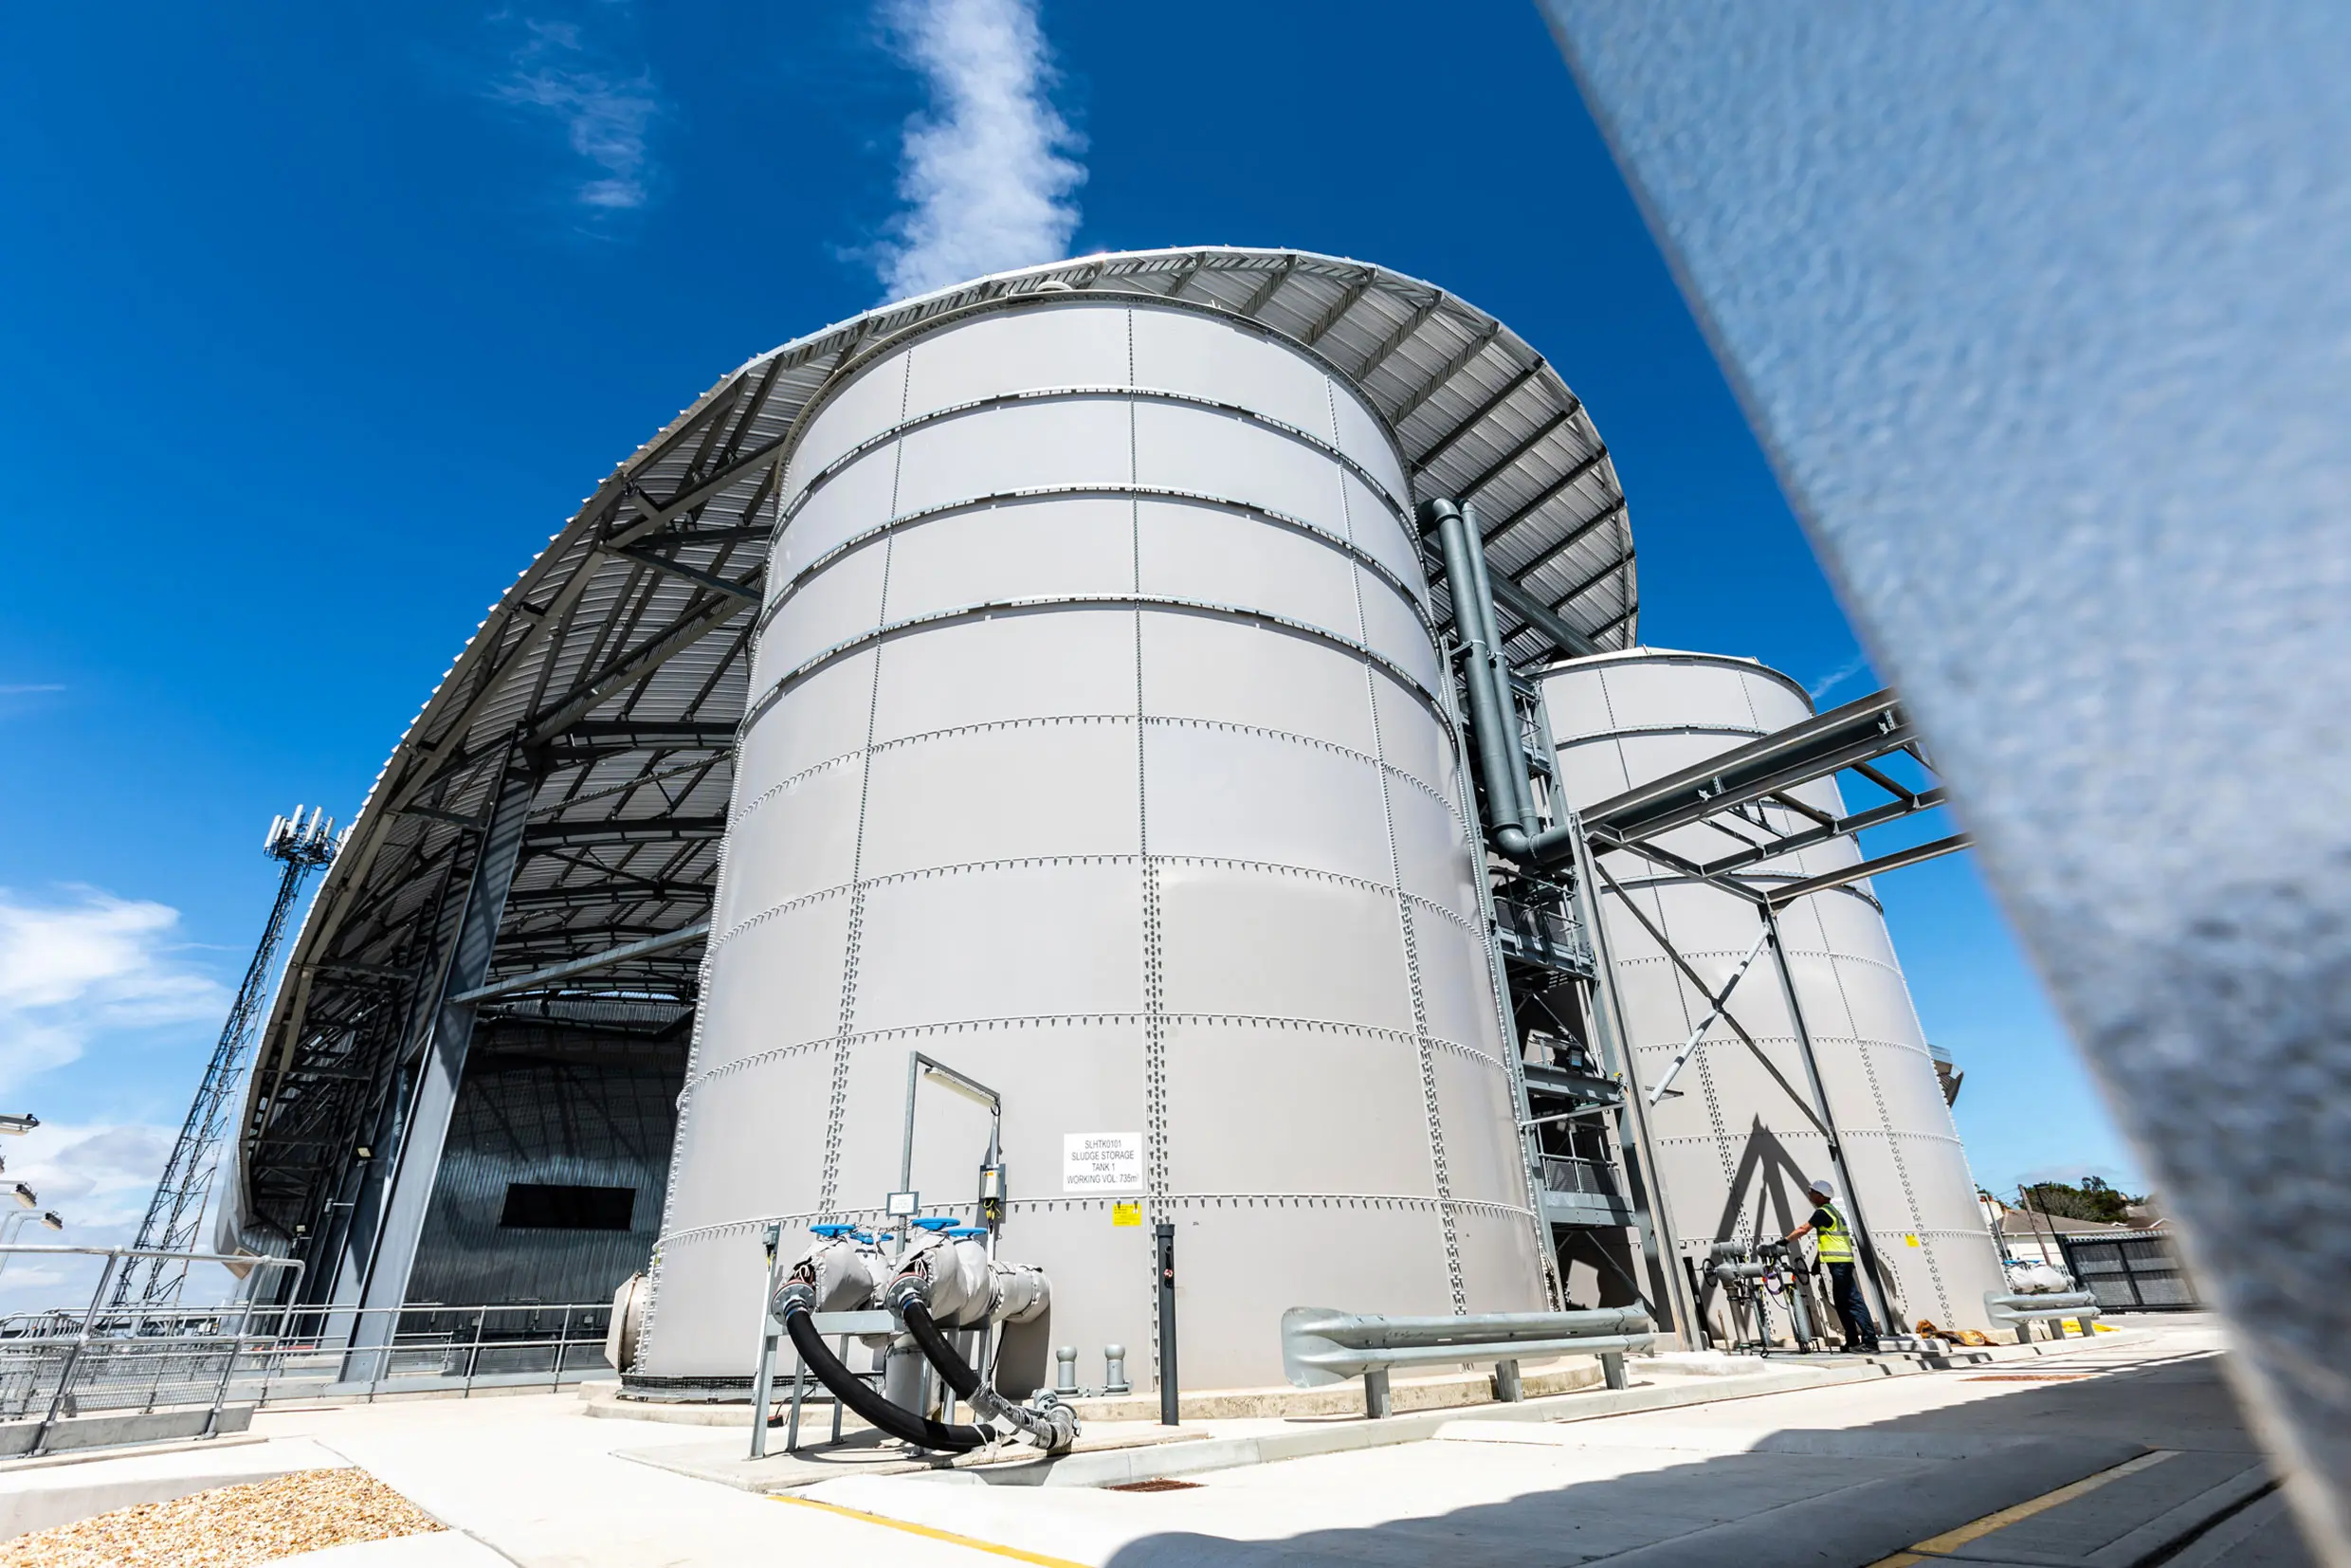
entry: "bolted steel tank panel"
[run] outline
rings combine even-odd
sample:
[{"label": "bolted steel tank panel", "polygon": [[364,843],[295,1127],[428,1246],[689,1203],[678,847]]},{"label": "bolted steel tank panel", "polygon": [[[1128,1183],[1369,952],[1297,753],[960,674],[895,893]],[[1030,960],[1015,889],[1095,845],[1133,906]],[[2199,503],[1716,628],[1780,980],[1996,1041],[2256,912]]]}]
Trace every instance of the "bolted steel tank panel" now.
[{"label": "bolted steel tank panel", "polygon": [[[1779,913],[1789,967],[1855,1193],[1840,1194],[1849,1219],[1867,1225],[1907,1324],[1924,1316],[1942,1326],[1986,1327],[1981,1293],[2005,1287],[1972,1176],[1880,909],[1867,881],[1801,899]],[[1580,809],[1813,717],[1813,703],[1796,683],[1750,660],[1637,648],[1556,665],[1540,681],[1568,800]],[[1650,1118],[1668,1212],[1686,1253],[1726,1239],[1783,1234],[1809,1212],[1800,1183],[1832,1176],[1827,1142],[1802,1108],[1724,1024],[1718,1022]],[[1756,906],[1626,850],[1602,856],[1599,863],[1713,991],[1719,991],[1762,933]],[[1598,902],[1637,1081],[1656,1085],[1709,1004],[1619,899],[1605,892]],[[1795,1028],[1767,951],[1731,993],[1728,1010],[1798,1095],[1810,1092]],[[1848,836],[1742,870],[1759,883],[1795,881],[1858,863],[1862,851]],[[1730,848],[1719,830],[1697,824],[1661,836],[1658,847],[1686,859],[1718,858]],[[1806,807],[1842,815],[1838,785],[1824,778],[1789,792]],[[1762,808],[1785,832],[1805,825],[1784,807]]]},{"label": "bolted steel tank panel", "polygon": [[[761,1224],[780,1216],[788,1253],[829,1219],[874,1225],[898,1180],[908,1054],[919,1049],[1001,1091],[1011,1195],[1002,1249],[1049,1273],[1055,1343],[1156,1345],[1151,1223],[1176,1225],[1182,1381],[1196,1388],[1279,1382],[1278,1317],[1299,1304],[1412,1314],[1540,1309],[1543,1289],[1446,685],[1395,443],[1376,410],[1311,352],[1230,314],[1115,295],[1041,293],[940,317],[848,364],[809,408],[787,467],[646,1338],[631,1378],[646,1385],[741,1385],[760,1324]],[[913,1175],[926,1212],[973,1215],[986,1116],[968,1101],[923,1089]],[[1135,1147],[1132,1184],[1071,1184],[1065,1140],[1084,1134]]]}]

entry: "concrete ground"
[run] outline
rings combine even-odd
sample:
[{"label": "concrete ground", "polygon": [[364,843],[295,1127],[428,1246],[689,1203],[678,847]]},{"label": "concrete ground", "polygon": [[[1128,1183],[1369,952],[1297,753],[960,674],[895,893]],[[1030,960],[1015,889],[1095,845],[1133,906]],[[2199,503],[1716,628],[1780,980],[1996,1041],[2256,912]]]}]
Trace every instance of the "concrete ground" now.
[{"label": "concrete ground", "polygon": [[[2034,1358],[1574,1420],[1500,1419],[1495,1409],[1417,1418],[1424,1440],[1189,1473],[1183,1486],[1143,1493],[1071,1485],[989,1486],[972,1471],[822,1479],[783,1499],[687,1473],[711,1429],[587,1417],[575,1393],[263,1413],[240,1468],[297,1460],[360,1465],[453,1527],[451,1532],[296,1559],[321,1568],[583,1568],[755,1563],[821,1553],[888,1553],[895,1563],[975,1564],[988,1559],[1130,1568],[1160,1564],[1323,1567],[1342,1561],[1473,1568],[1595,1562],[1759,1568],[1777,1562],[1899,1568],[1941,1560],[2045,1568],[2307,1567],[2299,1543],[2219,1377],[2218,1337],[2204,1318],[2134,1319],[2149,1334],[2070,1343]],[[39,1473],[0,1475],[0,1504]],[[155,1462],[124,1458],[76,1467],[98,1473]],[[1191,1450],[1237,1440],[1215,1422]],[[1368,1424],[1319,1423],[1334,1438]],[[1572,1410],[1599,1391],[1545,1403]]]}]

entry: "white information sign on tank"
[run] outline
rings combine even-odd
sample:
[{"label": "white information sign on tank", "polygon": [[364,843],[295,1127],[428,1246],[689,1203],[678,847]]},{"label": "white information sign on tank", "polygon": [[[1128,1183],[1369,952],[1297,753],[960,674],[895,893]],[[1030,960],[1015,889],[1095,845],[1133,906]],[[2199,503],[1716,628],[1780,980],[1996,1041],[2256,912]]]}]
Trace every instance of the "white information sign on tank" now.
[{"label": "white information sign on tank", "polygon": [[1134,1192],[1142,1190],[1142,1135],[1139,1132],[1070,1133],[1064,1137],[1064,1181],[1066,1194],[1078,1194]]}]

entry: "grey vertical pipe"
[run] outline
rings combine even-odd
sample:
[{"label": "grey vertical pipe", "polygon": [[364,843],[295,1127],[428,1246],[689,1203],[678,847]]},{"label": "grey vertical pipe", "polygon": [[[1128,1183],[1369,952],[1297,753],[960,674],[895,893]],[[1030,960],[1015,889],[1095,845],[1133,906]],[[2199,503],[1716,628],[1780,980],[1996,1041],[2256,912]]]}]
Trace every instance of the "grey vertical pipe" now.
[{"label": "grey vertical pipe", "polygon": [[399,1145],[385,1212],[366,1275],[353,1346],[355,1353],[390,1345],[394,1335],[439,1170],[444,1145],[463,1080],[475,1017],[475,1007],[448,999],[482,984],[489,969],[508,892],[518,863],[534,791],[533,780],[513,770],[511,753],[492,792],[494,802],[440,992],[441,999],[426,1047]]},{"label": "grey vertical pipe", "polygon": [[1531,841],[1539,825],[1526,767],[1522,735],[1510,677],[1509,658],[1501,633],[1482,532],[1474,506],[1464,501],[1458,509],[1485,650],[1485,678],[1492,689],[1502,731],[1500,738],[1506,756],[1510,818]]},{"label": "grey vertical pipe", "polygon": [[1770,903],[1757,906],[1764,923],[1771,950],[1812,1095],[1822,1125],[1827,1129],[1829,1153],[1861,1252],[1864,1275],[1878,1319],[1880,1332],[1907,1333],[1907,1325],[1893,1320],[1883,1287],[1880,1265],[1864,1212],[1860,1194],[1844,1157],[1841,1141],[1820,1073],[1812,1038],[1787,958],[1781,934]]},{"label": "grey vertical pipe", "polygon": [[[1493,625],[1488,580],[1485,574],[1482,549],[1472,546],[1471,514],[1442,498],[1428,503],[1427,512],[1437,519],[1457,633],[1467,649],[1463,677],[1472,699],[1471,738],[1480,749],[1477,768],[1487,783],[1489,811],[1497,818],[1483,837],[1496,837],[1532,817],[1513,701],[1505,681],[1497,685],[1492,652]],[[1554,1309],[1564,1309],[1565,1296],[1548,1220],[1543,1213],[1540,1136],[1530,1126],[1532,1111],[1517,1043],[1520,1038],[1502,952],[1490,936],[1485,945],[1504,1040],[1512,1045],[1507,1060],[1532,1227],[1547,1299]],[[1478,878],[1480,911],[1489,933],[1496,924],[1488,878]],[[1448,689],[1447,712],[1457,724]]]},{"label": "grey vertical pipe", "polygon": [[1469,697],[1471,728],[1494,828],[1519,827],[1520,796],[1525,785],[1512,780],[1524,770],[1511,754],[1517,750],[1515,721],[1507,722],[1499,709],[1485,620],[1479,609],[1479,579],[1461,510],[1450,501],[1439,500],[1428,503],[1438,520],[1439,538],[1454,610],[1455,629],[1467,649],[1465,684]]}]

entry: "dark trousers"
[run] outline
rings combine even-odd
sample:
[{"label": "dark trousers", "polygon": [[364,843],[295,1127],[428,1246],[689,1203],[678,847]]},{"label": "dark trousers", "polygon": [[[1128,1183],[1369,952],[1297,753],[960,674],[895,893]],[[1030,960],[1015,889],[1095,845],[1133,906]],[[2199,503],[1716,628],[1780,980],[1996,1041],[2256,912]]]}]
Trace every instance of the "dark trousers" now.
[{"label": "dark trousers", "polygon": [[1825,1266],[1830,1279],[1830,1297],[1843,1330],[1845,1346],[1848,1350],[1877,1349],[1878,1330],[1858,1285],[1855,1264],[1850,1263],[1830,1263]]}]

